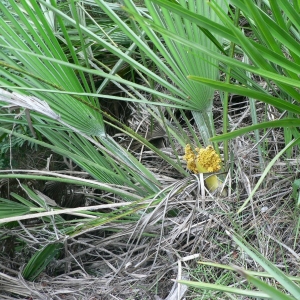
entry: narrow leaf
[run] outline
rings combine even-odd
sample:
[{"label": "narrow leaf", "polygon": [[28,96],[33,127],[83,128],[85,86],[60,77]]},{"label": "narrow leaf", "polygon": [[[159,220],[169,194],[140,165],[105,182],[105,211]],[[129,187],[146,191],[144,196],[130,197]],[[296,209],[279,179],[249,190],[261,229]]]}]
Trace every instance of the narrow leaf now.
[{"label": "narrow leaf", "polygon": [[25,267],[22,273],[23,277],[27,280],[32,281],[36,279],[39,274],[43,271],[44,271],[47,266],[56,256],[59,251],[62,247],[62,243],[54,243],[46,246],[42,249],[37,251],[31,258]]},{"label": "narrow leaf", "polygon": [[300,120],[295,118],[286,118],[286,119],[275,121],[270,121],[246,127],[236,130],[233,132],[228,133],[221,135],[212,137],[210,140],[214,142],[218,142],[231,139],[257,129],[275,128],[284,127],[288,127],[290,128],[295,127],[299,127],[300,125]]},{"label": "narrow leaf", "polygon": [[257,297],[265,299],[272,299],[265,293],[257,291],[253,291],[236,288],[226,286],[202,282],[182,280],[178,280],[177,282],[188,286],[207,290],[211,290],[236,294],[246,296],[253,297]]},{"label": "narrow leaf", "polygon": [[253,247],[241,237],[236,234],[233,234],[233,235],[229,234],[231,235],[233,240],[237,243],[237,245],[241,248],[254,260],[258,263],[269,273],[288,291],[297,299],[300,299],[300,287],[297,285],[286,276],[282,271],[269,261]]},{"label": "narrow leaf", "polygon": [[255,277],[250,275],[246,272],[242,270],[238,270],[239,273],[243,276],[251,283],[254,285],[260,290],[264,292],[269,295],[272,300],[293,300],[295,299],[285,294],[266,283],[259,279]]}]

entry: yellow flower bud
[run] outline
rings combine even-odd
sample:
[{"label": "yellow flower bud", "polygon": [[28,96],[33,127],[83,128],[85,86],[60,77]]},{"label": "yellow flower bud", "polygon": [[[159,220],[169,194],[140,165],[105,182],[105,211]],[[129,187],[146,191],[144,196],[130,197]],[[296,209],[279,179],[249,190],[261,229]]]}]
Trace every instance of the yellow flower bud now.
[{"label": "yellow flower bud", "polygon": [[[190,145],[188,143],[185,148],[185,154],[183,158],[187,163],[187,169],[191,171],[196,174],[201,173],[210,173],[219,171],[221,168],[221,159],[211,145],[205,148],[196,148],[194,153]],[[219,188],[222,184],[216,175],[213,175],[208,177],[205,181],[207,187],[210,191],[214,191]]]}]

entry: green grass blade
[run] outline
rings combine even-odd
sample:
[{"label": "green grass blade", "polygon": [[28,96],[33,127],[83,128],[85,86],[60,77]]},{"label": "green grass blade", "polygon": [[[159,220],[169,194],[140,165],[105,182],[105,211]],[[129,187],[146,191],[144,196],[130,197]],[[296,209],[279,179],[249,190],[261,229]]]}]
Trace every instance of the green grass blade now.
[{"label": "green grass blade", "polygon": [[184,284],[191,287],[208,290],[211,290],[235,294],[245,296],[252,297],[256,297],[264,299],[271,299],[271,297],[267,294],[263,292],[253,291],[230,287],[227,286],[214,284],[202,282],[193,281],[181,280],[176,281],[181,284]]},{"label": "green grass blade", "polygon": [[243,276],[251,283],[254,285],[260,290],[268,295],[269,295],[272,300],[294,300],[296,299],[285,294],[273,287],[259,279],[247,273],[246,271],[238,269],[238,272]]},{"label": "green grass blade", "polygon": [[187,76],[192,80],[200,82],[224,91],[234,93],[248,97],[260,100],[268,104],[270,104],[280,109],[289,111],[298,114],[300,113],[300,107],[296,105],[290,103],[282,99],[272,96],[265,92],[256,91],[250,88],[244,87],[237,85],[216,81],[206,78],[195,76]]},{"label": "green grass blade", "polygon": [[293,296],[297,299],[299,299],[300,297],[300,287],[297,285],[285,275],[282,271],[269,261],[253,247],[242,238],[239,236],[233,233],[232,238],[242,250],[246,252],[250,257],[258,263],[270,274]]},{"label": "green grass blade", "polygon": [[[291,5],[289,1],[279,0],[277,1],[281,8],[287,16],[291,21],[293,25],[295,25],[298,31],[300,30],[300,22],[299,18],[298,11],[296,8]],[[299,3],[298,1],[298,5],[299,7]]]},{"label": "green grass blade", "polygon": [[[202,265],[206,265],[209,266],[223,269],[233,271],[237,270],[236,269],[236,268],[232,266],[218,263],[202,261],[197,262]],[[251,271],[247,270],[247,274],[252,275],[250,276],[255,276],[267,278],[272,278],[274,277],[270,274],[266,272]],[[287,276],[293,281],[300,282],[300,277],[292,276]]]},{"label": "green grass blade", "polygon": [[272,121],[264,122],[259,124],[253,125],[236,130],[233,132],[228,133],[221,135],[212,137],[210,140],[213,142],[218,142],[231,139],[249,132],[252,131],[259,129],[274,128],[281,127],[285,127],[289,128],[298,127],[300,126],[300,120],[296,118],[287,118],[285,119],[276,121]]}]

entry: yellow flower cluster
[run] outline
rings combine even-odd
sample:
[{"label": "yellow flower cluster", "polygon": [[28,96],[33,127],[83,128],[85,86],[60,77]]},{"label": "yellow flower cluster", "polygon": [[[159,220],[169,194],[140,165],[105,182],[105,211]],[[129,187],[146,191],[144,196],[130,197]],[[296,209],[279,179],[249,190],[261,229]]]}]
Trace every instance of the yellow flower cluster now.
[{"label": "yellow flower cluster", "polygon": [[[185,156],[184,154],[183,158],[187,163],[187,169],[195,173],[199,173],[197,169],[197,167],[195,161],[195,157],[196,157],[190,145],[191,144],[187,144],[185,148]],[[197,147],[196,151],[198,149]]]},{"label": "yellow flower cluster", "polygon": [[191,144],[187,144],[185,148],[185,154],[183,157],[184,160],[186,160],[188,169],[196,174],[199,173],[216,172],[220,170],[221,166],[221,160],[219,156],[215,151],[212,146],[209,146],[205,148],[200,148],[202,149],[197,148],[195,149],[196,155],[193,151],[190,145]]}]

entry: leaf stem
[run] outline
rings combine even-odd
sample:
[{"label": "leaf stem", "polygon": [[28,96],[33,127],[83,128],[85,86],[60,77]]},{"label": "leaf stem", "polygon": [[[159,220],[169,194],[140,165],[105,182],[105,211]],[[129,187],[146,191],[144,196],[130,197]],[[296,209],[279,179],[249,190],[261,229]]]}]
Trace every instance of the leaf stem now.
[{"label": "leaf stem", "polygon": [[[229,92],[225,90],[224,94],[223,103],[223,133],[227,133],[228,131],[228,110],[229,96]],[[228,140],[224,140],[224,150],[223,148],[224,154],[224,166],[226,166],[229,159],[228,144]],[[234,25],[238,26],[239,17],[240,13],[240,9],[236,8],[235,14]],[[229,52],[229,57],[233,58],[235,49],[235,43],[231,42]],[[226,83],[230,83],[230,78],[231,68],[232,67],[228,66],[226,72],[226,77],[225,81]]]}]

